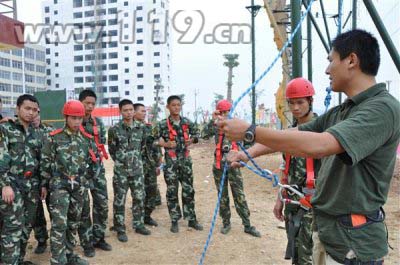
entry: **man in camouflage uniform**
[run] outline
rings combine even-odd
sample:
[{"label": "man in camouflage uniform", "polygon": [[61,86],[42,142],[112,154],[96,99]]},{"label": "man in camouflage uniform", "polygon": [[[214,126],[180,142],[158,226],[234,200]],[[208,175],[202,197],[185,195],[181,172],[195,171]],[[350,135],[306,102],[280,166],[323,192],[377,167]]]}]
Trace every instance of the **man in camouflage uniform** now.
[{"label": "man in camouflage uniform", "polygon": [[[104,240],[106,228],[108,223],[108,203],[107,182],[105,176],[105,171],[103,163],[100,160],[101,168],[97,171],[92,170],[88,172],[95,175],[87,177],[91,179],[90,188],[90,193],[92,197],[93,206],[92,217],[90,215],[90,208],[89,191],[85,191],[82,213],[81,224],[78,230],[80,239],[81,246],[83,247],[85,256],[88,257],[95,257],[95,247],[107,251],[111,251],[112,249],[111,245]],[[107,159],[108,156],[103,145],[106,143],[106,129],[101,119],[93,117],[91,114],[95,107],[97,96],[92,90],[84,90],[79,94],[79,99],[85,107],[85,116],[82,125],[86,132],[92,135],[97,147],[98,156]]]},{"label": "man in camouflage uniform", "polygon": [[163,120],[154,128],[153,135],[155,139],[159,139],[159,145],[165,149],[165,159],[164,176],[167,187],[167,191],[166,195],[168,208],[172,224],[170,230],[174,233],[179,232],[178,222],[182,215],[178,197],[179,182],[182,186],[182,193],[183,215],[185,219],[188,219],[188,226],[200,231],[204,228],[197,222],[195,211],[195,201],[194,197],[195,193],[193,186],[193,181],[192,160],[189,154],[189,145],[198,142],[199,132],[197,126],[188,119],[180,116],[181,106],[181,98],[178,96],[170,96],[167,100],[167,107],[170,113],[169,117]]},{"label": "man in camouflage uniform", "polygon": [[[38,242],[38,244],[34,252],[37,254],[43,254],[47,247],[48,234],[47,229],[47,222],[46,222],[42,200],[39,200],[37,209],[36,218],[33,229],[35,238]],[[40,143],[44,143],[47,138],[47,134],[54,130],[54,129],[51,125],[41,122],[40,111],[39,109],[39,113],[32,122],[33,127],[36,129]],[[47,209],[49,209],[49,203],[48,199],[50,194],[47,194],[45,202],[46,200]],[[45,188],[48,190],[48,187]],[[40,174],[39,177],[40,179]]]},{"label": "man in camouflage uniform", "polygon": [[[36,214],[36,209],[40,196],[45,199],[46,191],[44,187],[39,195],[39,181],[37,172],[39,168],[40,149],[41,145],[37,139],[37,135],[31,124],[34,117],[37,116],[39,107],[37,99],[30,95],[24,94],[17,99],[17,112],[18,118],[14,121],[10,120],[6,123],[0,124],[0,186],[1,190],[0,209],[0,213],[3,222],[1,233],[2,263],[7,264],[16,264],[23,263],[27,244],[32,227]],[[26,261],[25,264],[31,264]]]},{"label": "man in camouflage uniform", "polygon": [[[230,219],[231,215],[228,188],[228,181],[230,184],[236,210],[241,219],[244,226],[244,232],[256,237],[261,237],[261,234],[257,231],[255,227],[250,225],[250,212],[245,197],[243,185],[243,179],[239,168],[230,168],[229,166],[223,187],[220,206],[220,215],[223,222],[223,226],[221,229],[221,234],[226,234],[230,231],[231,227]],[[232,105],[228,100],[221,100],[217,103],[216,110],[213,114],[213,118],[204,128],[202,133],[203,138],[207,139],[213,136],[215,139],[216,149],[214,154],[215,158],[213,166],[213,173],[216,186],[218,193],[220,192],[220,184],[226,160],[226,156],[229,151],[238,151],[237,145],[235,142],[231,142],[226,138],[225,138],[223,133],[219,131],[215,123],[218,116],[222,119],[227,117]]]},{"label": "man in camouflage uniform", "polygon": [[63,113],[66,120],[66,124],[63,128],[53,131],[49,135],[42,152],[42,156],[40,164],[41,168],[42,186],[48,185],[50,197],[49,199],[51,220],[51,231],[50,236],[51,252],[52,256],[50,260],[51,264],[88,264],[88,262],[82,259],[77,255],[72,252],[75,245],[75,240],[74,235],[79,226],[80,220],[82,214],[83,198],[85,190],[89,185],[89,180],[86,178],[93,175],[88,171],[97,169],[92,165],[97,164],[98,158],[95,153],[96,146],[91,136],[84,131],[81,126],[85,112],[84,106],[80,101],[70,100],[64,106]]},{"label": "man in camouflage uniform", "polygon": [[146,132],[146,139],[144,149],[144,151],[142,155],[143,159],[144,178],[145,184],[145,214],[144,223],[148,225],[154,226],[158,226],[157,222],[151,218],[151,214],[156,207],[157,197],[159,194],[157,183],[157,177],[160,173],[160,167],[162,160],[162,155],[160,147],[154,145],[154,138],[152,135],[152,124],[145,124],[146,111],[145,106],[140,103],[134,104],[134,109],[135,113],[134,118],[135,120],[144,124]]},{"label": "man in camouflage uniform", "polygon": [[113,214],[113,221],[114,225],[113,230],[117,231],[117,237],[119,241],[124,242],[128,240],[126,233],[125,222],[125,208],[126,196],[129,188],[131,190],[132,202],[133,227],[136,233],[144,235],[150,235],[151,233],[144,225],[144,204],[145,194],[142,155],[143,148],[146,138],[144,125],[140,122],[133,120],[134,112],[133,103],[129,100],[124,99],[119,103],[119,107],[123,120],[110,128],[108,132],[108,143],[110,155],[114,161],[114,166],[113,187],[114,191]]}]

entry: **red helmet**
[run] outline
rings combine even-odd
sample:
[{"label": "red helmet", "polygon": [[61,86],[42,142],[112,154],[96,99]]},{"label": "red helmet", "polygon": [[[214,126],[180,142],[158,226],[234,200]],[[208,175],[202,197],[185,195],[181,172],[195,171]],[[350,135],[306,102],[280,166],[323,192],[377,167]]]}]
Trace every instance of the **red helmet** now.
[{"label": "red helmet", "polygon": [[84,106],[80,101],[76,100],[68,100],[64,105],[63,110],[63,114],[69,116],[85,117],[85,110]]},{"label": "red helmet", "polygon": [[218,101],[217,106],[216,104],[216,109],[219,111],[223,112],[227,111],[231,111],[230,110],[232,106],[231,102],[225,99]]},{"label": "red helmet", "polygon": [[286,99],[297,98],[311,97],[316,94],[315,93],[312,83],[306,79],[304,78],[301,77],[293,79],[287,84],[286,93]]}]

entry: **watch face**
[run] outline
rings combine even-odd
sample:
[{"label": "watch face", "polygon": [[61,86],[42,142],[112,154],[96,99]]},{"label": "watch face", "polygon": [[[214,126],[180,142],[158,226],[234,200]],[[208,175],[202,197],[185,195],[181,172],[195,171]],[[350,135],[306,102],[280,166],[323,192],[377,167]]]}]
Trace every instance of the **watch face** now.
[{"label": "watch face", "polygon": [[245,135],[244,140],[247,142],[252,142],[254,139],[254,134],[251,132],[246,132]]}]

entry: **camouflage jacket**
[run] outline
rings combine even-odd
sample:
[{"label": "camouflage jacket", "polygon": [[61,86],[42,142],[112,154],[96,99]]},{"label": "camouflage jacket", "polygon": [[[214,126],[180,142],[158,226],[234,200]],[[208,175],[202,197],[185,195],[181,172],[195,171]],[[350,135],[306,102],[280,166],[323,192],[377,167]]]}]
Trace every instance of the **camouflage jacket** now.
[{"label": "camouflage jacket", "polygon": [[143,162],[144,166],[149,166],[154,167],[159,166],[162,155],[161,148],[157,145],[155,143],[155,139],[152,134],[153,128],[154,127],[150,124],[145,124],[146,139],[144,148],[143,157]]},{"label": "camouflage jacket", "polygon": [[104,125],[101,119],[94,117],[90,116],[88,120],[87,121],[83,121],[82,125],[87,133],[88,133],[93,136],[94,136],[94,129],[93,131],[94,123],[94,119],[95,119],[99,134],[99,143],[102,144],[106,144],[106,130]]},{"label": "camouflage jacket", "polygon": [[[184,125],[188,126],[188,136],[193,139],[197,138],[198,140],[200,133],[198,126],[185,117],[181,117],[179,124],[175,122],[169,117],[168,117],[174,130],[176,131],[177,135],[175,139],[177,146],[174,150],[178,157],[184,157],[187,150],[188,150],[185,144],[183,128],[181,127]],[[170,133],[168,128],[167,119],[164,119],[155,126],[153,130],[153,137],[157,140],[162,137],[165,142],[170,142]],[[168,153],[169,152],[165,152],[165,161],[167,162],[172,160]],[[165,148],[166,151],[170,149]]]},{"label": "camouflage jacket", "polygon": [[[38,136],[39,141],[41,146],[40,151],[40,161],[41,159],[41,154],[42,148],[43,148],[48,136],[47,136],[50,132],[54,130],[54,127],[48,124],[44,123],[40,123],[39,127],[37,128],[35,128],[35,130]],[[41,175],[40,177],[40,172],[38,172],[38,176],[41,182],[42,182]]]},{"label": "camouflage jacket", "polygon": [[121,121],[110,128],[108,132],[108,142],[109,152],[111,156],[114,161],[114,168],[124,174],[132,175],[143,174],[143,170],[142,155],[144,149],[146,138],[145,125],[140,122],[136,121],[133,122],[132,126],[128,126],[122,121]]},{"label": "camouflage jacket", "polygon": [[18,119],[15,122],[11,120],[5,123],[0,125],[0,187],[15,185],[20,186],[22,180],[24,188],[31,189],[32,183],[26,180],[30,179],[34,182],[38,183],[37,172],[39,168],[39,164],[41,144],[37,134],[31,124],[26,132],[24,128]]},{"label": "camouflage jacket", "polygon": [[92,175],[87,172],[96,168],[96,160],[89,154],[95,149],[95,144],[93,140],[89,135],[85,135],[80,132],[74,133],[70,131],[66,126],[62,129],[56,130],[56,134],[51,133],[46,135],[46,139],[44,147],[42,151],[42,156],[40,164],[42,181],[41,186],[58,187],[63,187],[68,184],[68,178],[72,176],[76,177],[77,182],[86,187],[89,185],[89,180],[85,177]]}]

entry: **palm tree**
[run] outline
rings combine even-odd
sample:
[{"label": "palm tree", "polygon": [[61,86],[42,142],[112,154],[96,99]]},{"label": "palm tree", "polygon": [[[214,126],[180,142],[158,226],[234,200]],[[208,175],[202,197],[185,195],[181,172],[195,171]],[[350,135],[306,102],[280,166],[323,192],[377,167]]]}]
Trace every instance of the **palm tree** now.
[{"label": "palm tree", "polygon": [[233,68],[238,66],[239,64],[239,62],[237,60],[239,56],[238,54],[226,54],[225,53],[224,58],[228,61],[224,62],[224,66],[225,66],[229,68],[228,73],[228,79],[227,86],[228,84],[227,95],[227,99],[230,101],[232,101],[232,87],[233,83],[232,80],[234,76],[233,73]]}]

